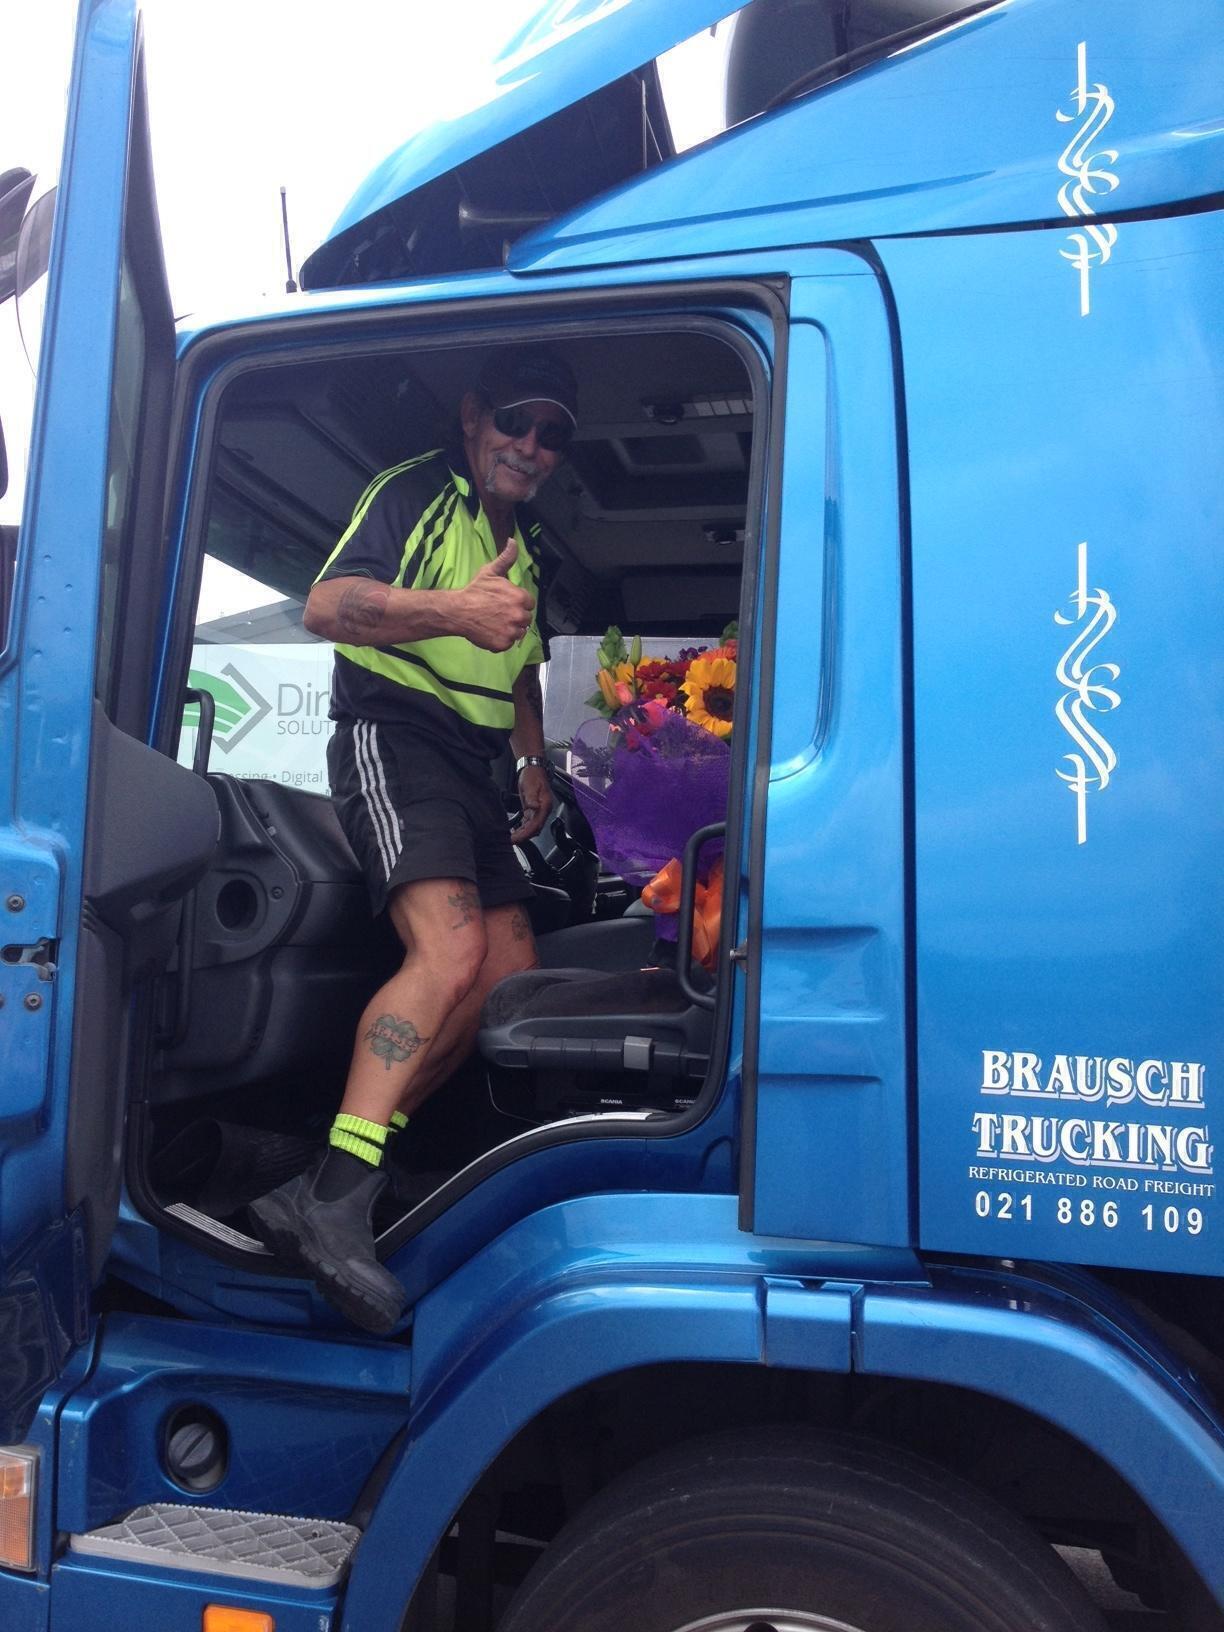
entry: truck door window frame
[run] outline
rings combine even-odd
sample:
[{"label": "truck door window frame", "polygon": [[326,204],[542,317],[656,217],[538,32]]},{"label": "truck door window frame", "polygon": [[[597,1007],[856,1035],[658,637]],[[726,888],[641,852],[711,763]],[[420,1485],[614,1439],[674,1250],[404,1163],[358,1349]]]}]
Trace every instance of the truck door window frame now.
[{"label": "truck door window frame", "polygon": [[[108,484],[95,663],[95,692],[106,714],[122,731],[143,741],[149,735],[153,677],[162,605],[166,543],[164,517],[165,481],[174,379],[174,322],[168,296],[160,234],[157,220],[144,79],[140,74],[133,111],[130,177],[125,210],[123,260],[117,321],[121,335],[126,323],[137,325],[142,353],[138,368],[128,370],[120,357],[112,384],[112,409],[108,450]],[[121,514],[110,514],[123,464],[127,467]],[[127,443],[127,460],[117,458],[121,433]],[[115,661],[116,638],[121,630],[122,662]]]},{"label": "truck door window frame", "polygon": [[[737,350],[761,407],[754,429],[749,475],[748,524],[741,583],[740,672],[753,675],[754,694],[733,760],[727,819],[728,876],[739,877],[755,848],[768,758],[770,684],[756,666],[759,640],[770,650],[769,629],[760,629],[761,583],[768,580],[779,536],[777,495],[784,425],[789,279],[784,275],[746,276],[582,291],[532,291],[527,322],[518,292],[435,305],[296,318],[205,338],[184,357],[171,438],[176,468],[183,470],[195,449],[202,449],[183,497],[182,547],[156,707],[154,744],[171,757],[176,753],[206,538],[206,517],[224,386],[240,373],[281,361],[299,363],[386,348],[389,328],[402,349],[419,329],[421,346],[454,349],[503,341],[563,341],[629,326],[675,332],[688,326],[716,336]],[[449,1180],[380,1240],[380,1248],[395,1251],[493,1173],[539,1149],[594,1139],[676,1136],[705,1121],[728,1083],[733,1019],[737,1006],[751,1009],[750,981],[739,996],[718,1003],[708,1076],[690,1109],[646,1123],[628,1118],[534,1128],[484,1154]],[[747,327],[737,334],[726,314],[736,312],[763,317],[772,331],[772,357],[764,365]],[[719,966],[729,995],[739,962],[730,958],[737,926],[738,911],[724,913]],[[172,1232],[198,1236],[144,1193],[140,1205]],[[219,1257],[250,1264],[250,1254],[219,1239],[211,1250]],[[258,341],[258,352],[236,359],[231,354],[249,338]],[[753,834],[744,832],[748,810],[753,812]],[[198,383],[204,394],[198,404],[192,387]],[[537,319],[556,315],[546,326]]]}]

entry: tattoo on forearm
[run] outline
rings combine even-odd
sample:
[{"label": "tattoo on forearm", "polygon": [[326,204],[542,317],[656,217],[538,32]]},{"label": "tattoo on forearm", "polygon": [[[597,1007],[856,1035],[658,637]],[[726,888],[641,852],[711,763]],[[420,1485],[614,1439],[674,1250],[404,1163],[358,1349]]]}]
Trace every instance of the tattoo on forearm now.
[{"label": "tattoo on forearm", "polygon": [[457,893],[448,894],[447,901],[460,915],[458,921],[450,926],[453,930],[464,927],[478,918],[480,911],[479,895],[475,885],[463,885]]},{"label": "tattoo on forearm", "polygon": [[512,916],[510,925],[513,938],[517,943],[530,940],[532,934],[529,920],[523,908],[516,907]]},{"label": "tattoo on forearm", "polygon": [[543,702],[542,691],[537,667],[533,665],[524,669],[521,676],[523,698],[538,720],[542,720],[543,712]]},{"label": "tattoo on forearm", "polygon": [[410,1058],[430,1040],[421,1035],[411,1020],[400,1018],[390,1014],[383,1014],[371,1025],[363,1040],[368,1043],[371,1053],[376,1057],[382,1058],[387,1071],[391,1070],[393,1063],[402,1063]]},{"label": "tattoo on forearm", "polygon": [[337,620],[343,634],[355,644],[362,644],[382,623],[390,586],[374,582],[352,584],[341,596],[337,609]]}]

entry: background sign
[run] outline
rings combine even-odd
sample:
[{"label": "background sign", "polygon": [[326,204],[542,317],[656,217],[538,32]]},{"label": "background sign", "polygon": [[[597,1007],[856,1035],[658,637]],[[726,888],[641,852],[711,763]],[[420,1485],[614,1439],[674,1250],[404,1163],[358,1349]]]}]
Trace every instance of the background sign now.
[{"label": "background sign", "polygon": [[[210,691],[216,700],[216,718],[209,768],[241,777],[260,777],[327,795],[326,745],[335,725],[328,717],[333,648],[327,643],[285,643],[273,644],[195,644],[188,684]],[[192,762],[198,726],[198,705],[185,708],[178,758],[185,766]]]}]

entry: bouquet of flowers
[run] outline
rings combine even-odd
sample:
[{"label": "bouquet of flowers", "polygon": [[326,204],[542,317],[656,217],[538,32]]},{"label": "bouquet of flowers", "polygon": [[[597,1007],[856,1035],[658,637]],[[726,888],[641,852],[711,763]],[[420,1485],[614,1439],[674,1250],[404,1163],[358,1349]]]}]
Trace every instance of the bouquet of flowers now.
[{"label": "bouquet of flowers", "polygon": [[609,720],[626,707],[653,702],[683,716],[723,740],[731,737],[738,653],[737,625],[731,624],[724,630],[720,645],[712,651],[705,648],[683,648],[676,658],[643,658],[641,637],[635,637],[627,648],[620,628],[610,626],[598,650],[597,690],[586,702]]},{"label": "bouquet of flowers", "polygon": [[[681,855],[690,836],[700,827],[725,819],[737,664],[736,629],[729,625],[716,649],[687,648],[673,658],[643,658],[640,637],[627,645],[619,628],[610,627],[599,649],[598,689],[587,702],[600,717],[581,726],[573,741],[572,768],[578,801],[594,831],[602,859],[630,883],[643,886],[641,899],[657,914],[659,939],[676,939]],[[693,956],[712,970],[718,946],[722,892],[722,843],[714,840],[702,850],[696,889]]]}]

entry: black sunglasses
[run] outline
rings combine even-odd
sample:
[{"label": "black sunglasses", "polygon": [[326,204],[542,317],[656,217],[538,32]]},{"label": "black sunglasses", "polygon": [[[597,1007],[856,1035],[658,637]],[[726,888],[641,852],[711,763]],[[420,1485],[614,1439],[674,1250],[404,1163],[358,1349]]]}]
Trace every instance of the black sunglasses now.
[{"label": "black sunglasses", "polygon": [[492,409],[493,423],[500,434],[519,441],[535,427],[538,445],[547,451],[560,452],[569,446],[573,435],[573,426],[568,422],[552,419],[539,419],[523,405]]}]

